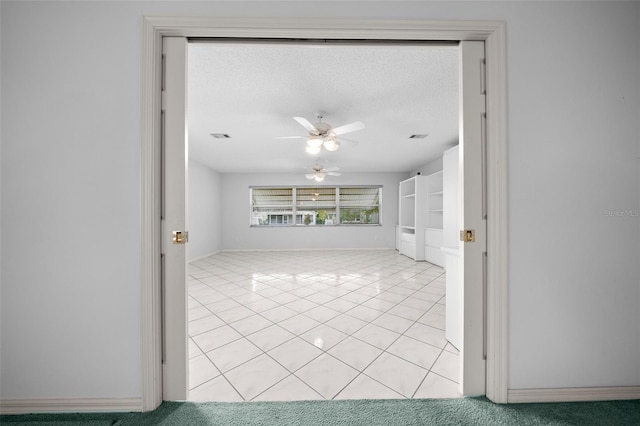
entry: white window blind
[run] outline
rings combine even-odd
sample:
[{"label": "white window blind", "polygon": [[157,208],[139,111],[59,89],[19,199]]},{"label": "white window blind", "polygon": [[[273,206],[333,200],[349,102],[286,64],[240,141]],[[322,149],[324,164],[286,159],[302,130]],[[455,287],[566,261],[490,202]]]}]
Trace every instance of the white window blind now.
[{"label": "white window blind", "polygon": [[326,226],[349,225],[380,225],[381,186],[306,186],[302,187],[250,187],[251,213],[250,225],[255,227],[270,226]]}]

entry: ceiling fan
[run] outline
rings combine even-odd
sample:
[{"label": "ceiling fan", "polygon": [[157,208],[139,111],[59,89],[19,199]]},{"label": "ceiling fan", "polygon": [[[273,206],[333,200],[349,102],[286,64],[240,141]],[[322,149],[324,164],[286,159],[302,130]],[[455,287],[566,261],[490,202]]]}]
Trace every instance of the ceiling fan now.
[{"label": "ceiling fan", "polygon": [[306,151],[310,154],[314,155],[319,153],[322,147],[329,151],[335,151],[340,147],[341,143],[337,136],[362,129],[366,126],[360,120],[349,124],[334,128],[328,123],[322,121],[323,115],[317,115],[318,122],[313,124],[303,117],[293,117],[297,122],[307,129],[309,135],[305,136],[297,136],[281,137],[286,139],[303,138],[307,139]]},{"label": "ceiling fan", "polygon": [[326,168],[319,164],[315,164],[311,169],[312,173],[305,174],[306,179],[313,179],[317,182],[322,182],[327,175],[334,176],[339,176],[342,174],[336,172],[340,169],[336,167]]}]

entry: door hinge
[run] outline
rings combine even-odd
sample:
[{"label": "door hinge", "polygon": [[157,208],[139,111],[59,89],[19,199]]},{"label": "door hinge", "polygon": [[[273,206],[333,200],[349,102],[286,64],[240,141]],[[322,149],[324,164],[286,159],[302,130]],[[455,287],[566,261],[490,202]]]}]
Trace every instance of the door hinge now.
[{"label": "door hinge", "polygon": [[161,90],[161,110],[164,111],[166,110],[166,56],[163,52],[161,63],[161,68],[160,72],[161,72],[160,80]]},{"label": "door hinge", "polygon": [[482,95],[486,95],[486,60],[487,59],[483,58],[480,61],[480,79],[481,77],[480,86],[480,92]]}]

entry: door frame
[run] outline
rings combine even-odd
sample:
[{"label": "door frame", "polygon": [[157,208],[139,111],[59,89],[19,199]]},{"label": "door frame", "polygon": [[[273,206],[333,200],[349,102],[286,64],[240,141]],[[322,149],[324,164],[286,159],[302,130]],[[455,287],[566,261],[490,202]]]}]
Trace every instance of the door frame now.
[{"label": "door frame", "polygon": [[156,409],[162,402],[162,303],[160,220],[161,202],[161,102],[162,38],[166,36],[192,37],[291,38],[451,41],[476,40],[485,41],[487,110],[486,128],[487,188],[487,280],[486,309],[487,317],[486,346],[487,352],[486,375],[486,397],[497,403],[507,403],[507,281],[508,275],[507,168],[506,83],[506,52],[505,24],[501,21],[451,21],[372,19],[357,19],[165,17],[144,17],[143,22],[141,120],[141,334],[142,411]]}]

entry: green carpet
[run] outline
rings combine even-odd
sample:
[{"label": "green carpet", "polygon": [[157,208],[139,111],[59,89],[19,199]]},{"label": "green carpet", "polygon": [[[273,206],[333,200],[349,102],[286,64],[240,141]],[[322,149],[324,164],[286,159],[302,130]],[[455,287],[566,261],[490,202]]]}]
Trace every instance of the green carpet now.
[{"label": "green carpet", "polygon": [[348,425],[384,426],[473,425],[483,426],[500,425],[515,425],[519,426],[538,425],[565,426],[613,425],[640,426],[640,400],[622,401],[497,405],[484,398],[463,398],[439,400],[387,400],[271,402],[215,403],[164,402],[157,410],[146,413],[54,414],[6,415],[0,417],[0,425],[34,425],[38,426],[103,425],[130,426],[136,425],[263,425],[267,426],[296,425],[304,426],[315,425],[323,426]]}]

